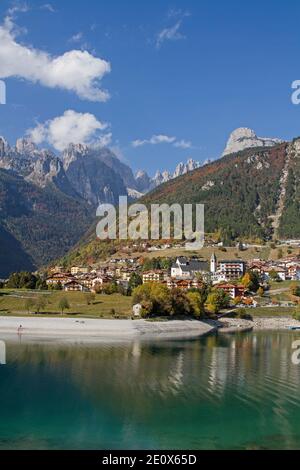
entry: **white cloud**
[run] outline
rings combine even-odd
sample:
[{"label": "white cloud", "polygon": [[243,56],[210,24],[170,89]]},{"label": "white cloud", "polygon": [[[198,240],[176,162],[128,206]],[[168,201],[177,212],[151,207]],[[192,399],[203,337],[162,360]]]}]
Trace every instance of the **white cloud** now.
[{"label": "white cloud", "polygon": [[180,17],[182,18],[190,16],[190,12],[185,10],[185,11],[181,9],[171,8],[168,10],[167,17],[170,18]]},{"label": "white cloud", "polygon": [[177,137],[172,137],[165,135],[160,135],[153,135],[150,139],[140,140],[138,139],[132,142],[132,146],[135,147],[143,146],[144,145],[148,144],[155,145],[163,143],[171,143],[175,142],[176,138]]},{"label": "white cloud", "polygon": [[47,3],[42,5],[41,5],[40,9],[48,11],[52,13],[54,13],[56,11],[54,7],[49,3]]},{"label": "white cloud", "polygon": [[25,13],[29,11],[29,7],[27,3],[15,3],[14,5],[10,7],[7,11],[7,15],[10,17],[14,17],[17,13]]},{"label": "white cloud", "polygon": [[192,147],[192,143],[189,141],[187,141],[183,139],[178,141],[177,140],[174,144],[174,147],[185,149],[188,149]]},{"label": "white cloud", "polygon": [[175,24],[169,26],[162,29],[156,36],[155,44],[156,43],[156,48],[160,48],[162,44],[166,41],[177,41],[185,38],[185,36],[181,33],[180,29],[184,18],[190,16],[190,14],[188,11],[184,11],[180,9],[170,9],[167,14],[168,21],[173,20],[173,21],[177,20]]},{"label": "white cloud", "polygon": [[79,32],[75,34],[69,39],[69,42],[73,42],[74,43],[79,42],[81,41],[83,37],[83,33],[81,32]]},{"label": "white cloud", "polygon": [[112,141],[112,133],[110,132],[105,134],[104,134],[98,138],[95,144],[100,147],[106,147],[110,145]]},{"label": "white cloud", "polygon": [[51,145],[57,150],[62,151],[71,143],[77,144],[81,143],[102,146],[107,146],[111,141],[112,135],[110,132],[102,134],[109,127],[108,124],[100,121],[92,114],[88,113],[79,113],[72,110],[68,110],[61,116],[59,116],[42,124],[38,124],[35,128],[28,130],[26,134],[37,144],[47,143]]},{"label": "white cloud", "polygon": [[16,41],[17,32],[11,17],[6,17],[4,24],[0,26],[0,78],[16,77],[51,88],[58,88],[74,92],[81,98],[97,102],[101,102],[105,101],[110,97],[107,91],[100,88],[100,82],[103,77],[111,71],[110,63],[102,59],[95,57],[87,51],[77,50],[72,50],[67,52],[60,56],[54,57],[47,53],[29,46],[22,45]]},{"label": "white cloud", "polygon": [[181,140],[177,140],[177,138],[161,134],[159,135],[154,135],[149,139],[139,140],[141,139],[134,140],[131,145],[136,148],[141,146],[148,145],[152,145],[163,144],[163,143],[167,144],[171,144],[175,147],[178,148],[187,149],[192,147],[192,143],[189,141],[183,139]]},{"label": "white cloud", "polygon": [[168,40],[174,41],[178,40],[183,39],[186,37],[179,31],[183,20],[179,20],[172,26],[168,28],[164,28],[163,30],[158,33],[156,40],[156,48],[160,48],[163,43],[164,42]]}]

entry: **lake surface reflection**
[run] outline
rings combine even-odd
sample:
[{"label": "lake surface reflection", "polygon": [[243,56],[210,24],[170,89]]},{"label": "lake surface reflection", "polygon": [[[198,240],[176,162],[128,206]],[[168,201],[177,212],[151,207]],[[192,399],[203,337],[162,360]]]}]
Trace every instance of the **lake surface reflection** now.
[{"label": "lake surface reflection", "polygon": [[300,332],[260,332],[233,336],[211,336],[191,341],[137,342],[125,344],[78,345],[58,344],[31,344],[6,342],[6,365],[0,366],[0,449],[7,449],[181,449],[211,449],[300,448],[300,367],[291,362],[292,341],[300,338]]}]

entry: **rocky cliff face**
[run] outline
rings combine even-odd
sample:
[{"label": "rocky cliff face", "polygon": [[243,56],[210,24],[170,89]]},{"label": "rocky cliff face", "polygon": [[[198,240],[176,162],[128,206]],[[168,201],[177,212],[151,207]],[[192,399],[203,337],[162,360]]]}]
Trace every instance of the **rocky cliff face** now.
[{"label": "rocky cliff face", "polygon": [[98,158],[116,173],[122,180],[125,186],[126,187],[131,188],[137,190],[136,180],[130,167],[121,161],[110,149],[106,148],[101,148],[96,150]]},{"label": "rocky cliff face", "polygon": [[147,173],[145,171],[141,170],[137,172],[135,176],[135,183],[138,191],[143,193],[144,192],[148,191],[151,186],[151,179]]},{"label": "rocky cliff face", "polygon": [[233,131],[230,136],[225,149],[222,155],[223,156],[241,151],[248,148],[261,147],[271,147],[277,144],[282,143],[282,140],[275,138],[266,138],[258,137],[252,129],[246,128],[241,127]]},{"label": "rocky cliff face", "polygon": [[61,160],[49,150],[40,150],[28,139],[21,139],[17,140],[15,147],[10,147],[4,138],[0,136],[0,168],[10,170],[23,177],[26,181],[31,182],[42,188],[46,187],[50,183],[52,183],[66,194],[76,197],[76,191],[72,187],[65,173]]},{"label": "rocky cliff face", "polygon": [[[77,145],[71,144],[62,154],[61,158],[63,163],[64,170],[68,179],[75,190],[85,200],[92,205],[96,206],[100,203],[110,203],[117,204],[120,195],[126,195],[127,191],[123,180],[120,174],[121,170],[114,171],[114,165],[113,158],[106,149],[94,149],[82,144]],[[110,160],[110,166],[103,162],[108,157]]]}]

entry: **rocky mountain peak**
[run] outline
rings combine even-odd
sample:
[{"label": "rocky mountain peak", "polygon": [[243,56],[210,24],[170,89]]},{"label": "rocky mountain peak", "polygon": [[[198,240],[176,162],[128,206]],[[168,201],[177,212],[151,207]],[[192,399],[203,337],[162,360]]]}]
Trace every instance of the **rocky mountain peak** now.
[{"label": "rocky mountain peak", "polygon": [[135,177],[135,181],[137,189],[139,192],[143,192],[148,190],[151,184],[151,179],[147,173],[147,172],[143,170],[139,170],[136,174]]},{"label": "rocky mountain peak", "polygon": [[137,179],[142,178],[146,176],[148,176],[146,171],[144,170],[138,170],[135,175],[136,180]]},{"label": "rocky mountain peak", "polygon": [[200,163],[190,158],[186,163],[180,162],[176,167],[174,172],[172,173],[166,170],[163,171],[157,170],[154,177],[150,178],[146,172],[141,170],[138,171],[135,177],[137,189],[141,192],[147,192],[153,189],[163,183],[170,181],[170,180],[194,170],[200,167]]},{"label": "rocky mountain peak", "polygon": [[226,147],[222,155],[223,156],[233,153],[235,153],[248,148],[261,147],[271,147],[279,143],[282,143],[283,141],[277,138],[265,138],[257,136],[254,130],[244,127],[242,127],[235,130],[231,133],[226,145]]},{"label": "rocky mountain peak", "polygon": [[76,154],[78,156],[83,156],[89,153],[90,152],[90,148],[88,145],[79,143],[79,144],[70,143],[67,148],[63,151],[62,156],[68,156]]},{"label": "rocky mountain peak", "polygon": [[188,159],[186,163],[180,162],[177,166],[172,176],[174,178],[182,175],[188,173],[186,172],[192,171],[200,167],[201,166],[199,162],[194,160],[190,158],[191,159]]},{"label": "rocky mountain peak", "polygon": [[37,148],[34,142],[29,138],[24,137],[26,138],[21,138],[16,141],[16,150],[19,154],[23,154],[30,155],[34,153],[37,149]]},{"label": "rocky mountain peak", "polygon": [[1,136],[0,137],[0,157],[3,157],[10,149],[9,145],[5,138]]}]

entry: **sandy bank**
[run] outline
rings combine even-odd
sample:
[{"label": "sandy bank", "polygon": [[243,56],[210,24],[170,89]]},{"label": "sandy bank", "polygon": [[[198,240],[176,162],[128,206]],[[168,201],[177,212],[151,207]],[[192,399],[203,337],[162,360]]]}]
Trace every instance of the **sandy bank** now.
[{"label": "sandy bank", "polygon": [[79,320],[72,318],[8,317],[0,317],[0,336],[10,336],[41,339],[53,339],[66,340],[71,339],[87,341],[108,340],[129,340],[135,338],[189,338],[201,336],[214,331],[215,327],[207,323],[194,320],[176,320],[164,322],[150,322],[143,320],[119,320],[89,319]]}]

